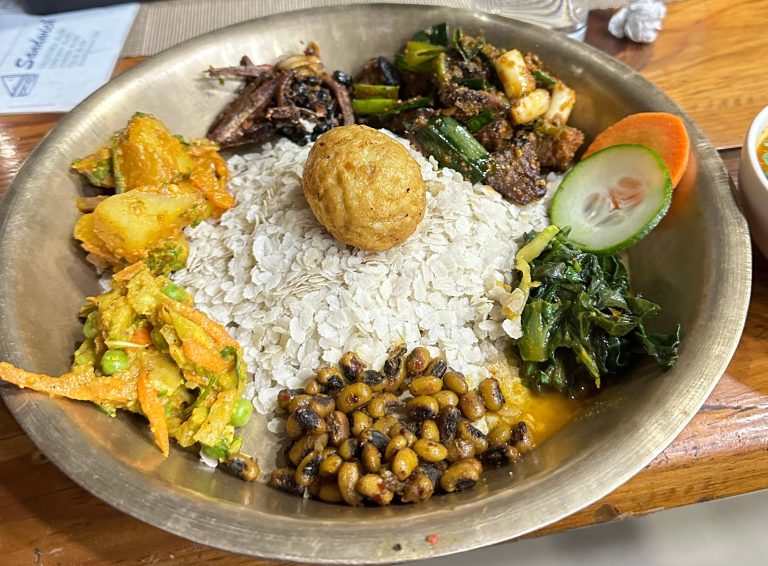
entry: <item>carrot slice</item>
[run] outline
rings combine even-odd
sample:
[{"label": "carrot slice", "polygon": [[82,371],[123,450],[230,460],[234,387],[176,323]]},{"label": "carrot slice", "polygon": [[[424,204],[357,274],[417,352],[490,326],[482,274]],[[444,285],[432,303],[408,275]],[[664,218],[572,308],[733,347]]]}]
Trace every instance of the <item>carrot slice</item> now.
[{"label": "carrot slice", "polygon": [[169,443],[167,423],[165,419],[164,406],[158,397],[155,389],[151,381],[149,372],[143,368],[139,372],[137,383],[138,397],[142,410],[149,421],[150,427],[155,439],[156,443],[161,450],[164,456],[168,457],[169,451]]},{"label": "carrot slice", "polygon": [[678,185],[687,167],[690,150],[690,139],[682,119],[675,115],[662,112],[649,112],[630,115],[620,120],[599,134],[585,152],[584,157],[610,146],[621,144],[639,144],[647,146],[658,153],[664,160],[670,172],[673,187]]}]

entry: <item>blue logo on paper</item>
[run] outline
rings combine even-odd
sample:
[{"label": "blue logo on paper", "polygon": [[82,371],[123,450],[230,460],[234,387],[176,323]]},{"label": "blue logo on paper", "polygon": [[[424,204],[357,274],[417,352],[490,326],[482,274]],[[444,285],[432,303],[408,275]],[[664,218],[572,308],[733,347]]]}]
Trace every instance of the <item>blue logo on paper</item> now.
[{"label": "blue logo on paper", "polygon": [[0,78],[4,87],[11,97],[24,97],[30,94],[39,77],[37,74],[13,74],[11,75],[2,75]]}]

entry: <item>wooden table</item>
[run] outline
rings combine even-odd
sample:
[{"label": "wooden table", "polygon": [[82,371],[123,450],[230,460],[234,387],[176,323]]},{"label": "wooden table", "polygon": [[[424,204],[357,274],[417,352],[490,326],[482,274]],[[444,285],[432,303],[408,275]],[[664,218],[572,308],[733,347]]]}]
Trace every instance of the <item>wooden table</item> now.
[{"label": "wooden table", "polygon": [[[637,476],[595,504],[535,534],[542,534],[619,519],[664,509],[768,488],[768,262],[756,252],[751,304],[743,336],[728,369],[698,414],[668,448]],[[605,32],[609,11],[592,12],[587,41],[634,67],[672,96],[714,142],[736,183],[738,151],[749,123],[760,108],[768,104],[768,76],[763,55],[768,52],[768,0],[700,0],[671,4],[660,39],[652,45],[637,45],[613,39]],[[4,405],[0,405],[0,546],[3,564],[76,564],[113,562],[192,563],[215,561],[220,564],[274,564],[226,553],[193,543],[140,522],[112,508],[80,488],[49,463],[17,425]],[[5,191],[29,152],[60,117],[54,114],[0,117],[0,196]],[[118,73],[136,63],[138,59],[120,61]]]}]

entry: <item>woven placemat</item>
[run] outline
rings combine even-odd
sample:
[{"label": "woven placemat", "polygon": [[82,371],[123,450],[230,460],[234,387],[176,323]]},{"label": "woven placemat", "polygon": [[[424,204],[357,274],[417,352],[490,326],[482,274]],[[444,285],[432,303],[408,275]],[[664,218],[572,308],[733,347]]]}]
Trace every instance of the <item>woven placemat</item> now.
[{"label": "woven placemat", "polygon": [[[166,0],[142,4],[134,24],[123,49],[122,56],[143,56],[155,54],[181,42],[213,30],[244,21],[277,13],[315,7],[366,3],[371,0]],[[408,3],[420,5],[440,5],[459,8],[471,8],[472,0],[412,0]],[[621,0],[591,0],[590,4],[592,8],[617,7],[625,2]],[[380,3],[404,3],[405,0],[375,0]]]}]

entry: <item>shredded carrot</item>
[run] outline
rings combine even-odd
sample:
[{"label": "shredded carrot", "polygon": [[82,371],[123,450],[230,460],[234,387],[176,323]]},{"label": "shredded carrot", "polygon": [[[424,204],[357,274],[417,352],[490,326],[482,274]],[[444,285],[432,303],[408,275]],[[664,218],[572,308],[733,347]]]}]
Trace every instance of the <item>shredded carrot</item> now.
[{"label": "shredded carrot", "polygon": [[585,152],[583,158],[609,146],[628,143],[645,145],[658,153],[665,162],[669,170],[673,187],[677,186],[684,174],[688,164],[690,149],[690,139],[682,119],[676,115],[663,112],[649,112],[630,115],[620,120],[600,133]]},{"label": "shredded carrot", "polygon": [[136,377],[129,372],[123,372],[110,376],[96,377],[92,370],[88,372],[78,373],[68,373],[55,377],[25,371],[4,362],[0,362],[0,379],[27,388],[54,396],[59,396],[77,400],[89,401],[99,404],[109,404],[117,408],[124,408],[129,406],[137,400]]},{"label": "shredded carrot", "polygon": [[231,337],[223,326],[213,321],[200,311],[176,301],[168,300],[168,307],[175,310],[180,314],[203,328],[204,330],[222,349],[228,345],[239,350],[239,344]]},{"label": "shredded carrot", "polygon": [[220,353],[212,350],[201,344],[193,340],[185,340],[182,344],[182,349],[186,358],[194,365],[205,369],[214,373],[221,373],[225,372],[229,369],[230,365],[229,361],[221,357]]},{"label": "shredded carrot", "polygon": [[131,337],[130,341],[136,344],[145,345],[149,345],[152,343],[151,336],[151,332],[147,324],[142,324],[144,325],[139,326]]},{"label": "shredded carrot", "polygon": [[129,266],[114,274],[113,279],[115,281],[127,281],[133,278],[139,273],[147,268],[146,264],[142,260]]},{"label": "shredded carrot", "polygon": [[138,397],[142,410],[149,421],[150,427],[155,439],[156,443],[161,450],[164,456],[168,457],[169,451],[169,444],[168,429],[164,412],[164,406],[158,397],[153,385],[148,371],[143,368],[139,372],[137,383]]}]

